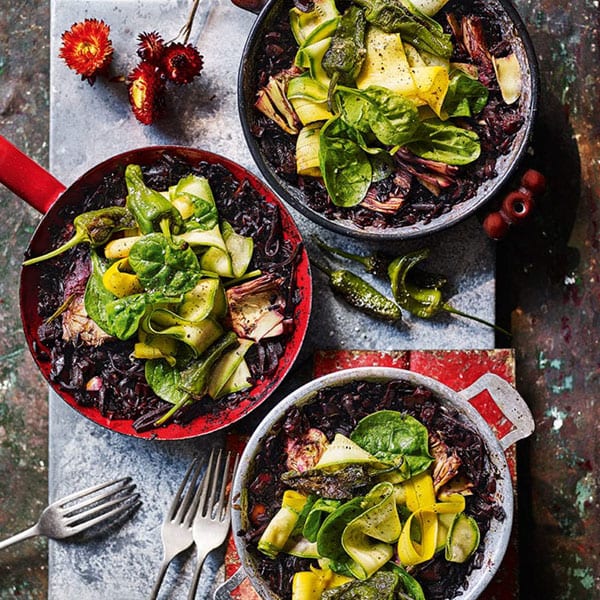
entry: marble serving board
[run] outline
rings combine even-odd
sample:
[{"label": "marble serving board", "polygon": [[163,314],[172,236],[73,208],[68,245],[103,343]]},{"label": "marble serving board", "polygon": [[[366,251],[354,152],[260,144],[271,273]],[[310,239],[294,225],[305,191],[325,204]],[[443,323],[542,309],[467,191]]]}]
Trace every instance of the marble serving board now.
[{"label": "marble serving board", "polygon": [[[169,89],[168,116],[151,126],[142,126],[130,112],[125,85],[100,79],[92,86],[78,77],[58,57],[62,33],[75,22],[88,18],[103,19],[111,28],[114,56],[112,75],[127,74],[135,65],[138,33],[158,30],[166,41],[177,36],[192,5],[189,0],[51,0],[50,171],[67,186],[99,161],[128,149],[159,144],[189,145],[224,155],[260,175],[246,146],[238,118],[236,84],[240,57],[255,16],[233,5],[229,0],[201,0],[190,39],[205,57],[202,74],[193,84]],[[148,597],[162,557],[160,526],[171,499],[192,457],[223,443],[223,433],[181,442],[157,442],[135,439],[105,430],[80,416],[50,392],[49,495],[51,500],[88,485],[121,475],[132,475],[144,503],[135,516],[109,535],[83,542],[49,542],[49,600],[141,599]],[[443,317],[428,321],[406,317],[402,325],[381,324],[347,307],[331,294],[323,275],[315,273],[313,310],[306,339],[296,367],[270,401],[249,418],[257,419],[289,390],[303,383],[309,375],[315,349],[493,349],[494,330],[463,318]],[[385,250],[399,253],[425,246],[431,248],[430,269],[447,274],[452,292],[451,301],[459,309],[493,322],[495,305],[494,248],[474,218],[423,241],[415,240]],[[185,553],[169,569],[160,598],[186,598],[194,562],[192,553]],[[197,598],[206,598],[219,577],[224,552],[216,552],[207,559]],[[319,229],[318,234],[329,243],[354,251],[367,252],[376,248],[376,243],[360,243]],[[307,242],[309,253],[316,252],[310,237],[318,228],[294,210],[290,210]],[[381,282],[371,281],[385,291]]]}]

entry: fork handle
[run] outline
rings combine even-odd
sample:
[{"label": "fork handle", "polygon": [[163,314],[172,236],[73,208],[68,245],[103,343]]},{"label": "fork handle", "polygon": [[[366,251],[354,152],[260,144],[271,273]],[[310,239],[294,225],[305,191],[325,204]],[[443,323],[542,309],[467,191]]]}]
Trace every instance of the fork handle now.
[{"label": "fork handle", "polygon": [[149,600],[155,600],[158,596],[159,591],[168,568],[171,561],[168,559],[164,559],[160,566],[159,573],[156,579],[155,584],[151,593]]},{"label": "fork handle", "polygon": [[200,550],[197,554],[197,561],[193,575],[192,581],[187,600],[193,600],[195,599],[200,576],[202,571],[202,568],[208,552],[200,552]]},{"label": "fork handle", "polygon": [[40,530],[38,524],[33,526],[0,542],[0,550],[1,550],[9,546],[34,536],[40,535]]}]

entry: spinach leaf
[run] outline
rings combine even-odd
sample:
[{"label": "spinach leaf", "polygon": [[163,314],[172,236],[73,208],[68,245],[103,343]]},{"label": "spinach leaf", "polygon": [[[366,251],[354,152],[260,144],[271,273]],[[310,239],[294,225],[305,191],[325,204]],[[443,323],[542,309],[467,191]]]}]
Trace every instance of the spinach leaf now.
[{"label": "spinach leaf", "polygon": [[149,314],[152,310],[157,309],[162,306],[172,305],[181,301],[181,296],[174,296],[166,295],[160,292],[146,293],[134,294],[121,298],[117,298],[107,303],[105,308],[106,316],[110,330],[110,334],[122,340],[128,339],[135,335],[141,326],[145,316]]},{"label": "spinach leaf", "polygon": [[171,366],[164,359],[154,359],[145,361],[145,377],[148,384],[157,396],[174,405],[178,405],[182,404],[189,399],[190,393],[182,388],[181,379],[181,371],[176,368]]},{"label": "spinach leaf", "polygon": [[370,86],[364,90],[359,91],[351,88],[338,87],[338,100],[342,118],[346,123],[360,131],[367,133],[372,132],[381,143],[387,146],[402,146],[413,139],[419,126],[418,110],[414,102],[385,88],[377,86]]},{"label": "spinach leaf", "polygon": [[151,297],[147,294],[142,293],[118,298],[107,304],[106,309],[106,316],[108,320],[110,329],[110,334],[122,340],[128,339],[137,333],[141,321],[145,314],[147,309],[152,303]]},{"label": "spinach leaf", "polygon": [[96,324],[108,334],[122,340],[130,339],[136,332],[148,308],[171,304],[181,301],[181,296],[172,297],[161,293],[147,293],[135,294],[119,298],[106,289],[102,281],[102,277],[109,265],[93,250],[91,254],[92,271],[87,283],[84,298],[84,305],[88,316],[94,320]]},{"label": "spinach leaf", "polygon": [[408,477],[416,475],[427,469],[433,460],[428,451],[428,432],[426,427],[413,417],[391,410],[381,410],[365,417],[359,422],[350,436],[350,439],[382,461],[391,464],[398,464],[402,459],[410,470]]},{"label": "spinach leaf", "polygon": [[354,519],[360,515],[363,511],[362,505],[363,497],[355,497],[355,498],[341,505],[330,514],[327,517],[319,530],[317,537],[317,546],[319,555],[328,559],[332,570],[342,574],[352,576],[349,566],[352,560],[343,547],[341,540],[343,532],[347,525]]},{"label": "spinach leaf", "polygon": [[197,257],[191,248],[185,244],[180,247],[174,245],[163,235],[159,233],[153,233],[144,236],[132,246],[129,257],[129,264],[138,277],[145,289],[161,291],[167,294],[178,295],[193,289],[201,277],[202,273]]},{"label": "spinach leaf", "polygon": [[90,251],[92,270],[87,282],[84,297],[84,303],[85,309],[89,317],[104,331],[109,335],[113,335],[111,325],[107,313],[107,308],[108,304],[115,300],[116,296],[106,289],[103,283],[102,278],[109,265],[107,261],[104,261],[96,251],[92,250]]},{"label": "spinach leaf", "polygon": [[319,159],[325,185],[333,203],[338,206],[349,207],[359,204],[364,198],[371,184],[372,168],[367,155],[360,145],[352,139],[355,135],[348,127],[344,127],[337,117],[328,121],[322,128],[320,134],[320,140]]},{"label": "spinach leaf", "polygon": [[414,600],[426,600],[423,590],[419,582],[406,571],[404,567],[392,562],[389,563],[390,569],[398,576],[400,585],[400,586],[407,595]]},{"label": "spinach leaf", "polygon": [[394,173],[395,168],[392,157],[388,151],[381,149],[371,149],[370,153],[370,158],[372,169],[372,181],[377,182],[382,181]]},{"label": "spinach leaf", "polygon": [[319,498],[311,504],[309,511],[304,522],[302,532],[303,536],[311,542],[316,542],[318,533],[323,522],[326,517],[333,512],[340,506],[341,502],[337,500],[323,498]]},{"label": "spinach leaf", "polygon": [[459,70],[455,70],[450,77],[449,85],[442,108],[442,113],[450,117],[470,117],[478,114],[484,108],[488,101],[489,91],[482,83]]},{"label": "spinach leaf", "polygon": [[407,144],[407,148],[418,156],[452,165],[463,165],[471,163],[479,157],[481,150],[479,138],[476,132],[455,126],[437,119],[429,119],[421,123],[416,135],[416,140]]}]

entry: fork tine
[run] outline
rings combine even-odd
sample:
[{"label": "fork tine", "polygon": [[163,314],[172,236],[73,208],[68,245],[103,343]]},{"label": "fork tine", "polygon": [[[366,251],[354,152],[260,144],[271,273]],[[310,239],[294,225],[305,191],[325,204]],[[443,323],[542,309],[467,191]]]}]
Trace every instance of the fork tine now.
[{"label": "fork tine", "polygon": [[227,454],[227,460],[222,472],[222,477],[220,493],[215,518],[223,522],[229,517],[230,508],[228,486],[235,476],[239,460],[239,455],[235,453],[235,459],[232,470],[230,469],[231,461],[234,453],[230,451]]},{"label": "fork tine", "polygon": [[183,503],[189,494],[189,487],[185,495],[184,492],[189,481],[191,478],[192,474],[198,467],[199,462],[196,456],[190,463],[184,476],[175,494],[168,513],[167,518],[170,520],[175,520],[177,514]]},{"label": "fork tine", "polygon": [[[215,447],[211,451],[208,464],[200,488],[200,495],[198,501],[198,508],[195,515],[202,516],[206,515],[207,505],[207,498],[209,487],[213,477],[213,473],[215,458]],[[218,451],[219,459],[221,451]]]},{"label": "fork tine", "polygon": [[[193,473],[191,468],[189,468],[183,483],[188,483],[188,473],[191,473],[188,487],[172,519],[173,520],[179,522],[183,522],[189,512],[190,507],[194,499],[196,492],[196,485],[201,469],[201,463],[197,456],[189,467],[193,467]],[[181,491],[181,485],[176,497],[177,499],[180,495]]]},{"label": "fork tine", "polygon": [[74,493],[57,500],[53,503],[56,506],[64,506],[64,505],[94,493],[112,486],[125,485],[131,482],[131,476],[122,478],[96,485]]},{"label": "fork tine", "polygon": [[88,521],[76,525],[71,528],[73,534],[78,534],[94,526],[102,523],[114,518],[116,518],[128,512],[134,510],[141,505],[141,501],[139,499],[139,494],[133,494],[122,501],[129,500],[131,501],[125,503],[121,506],[119,506]]},{"label": "fork tine", "polygon": [[[235,455],[235,459],[231,474],[230,481],[232,486],[236,475],[240,460],[240,456],[237,452]],[[224,519],[230,517],[231,507],[231,503],[229,500],[231,496],[231,487],[228,494],[225,506],[225,510]]]},{"label": "fork tine", "polygon": [[228,482],[228,476],[231,460],[231,452],[228,452],[226,456],[225,464],[220,475],[221,475],[221,483],[219,496],[218,501],[215,512],[215,519],[222,520],[224,516],[224,509],[226,505],[225,502],[226,490]]},{"label": "fork tine", "polygon": [[101,504],[95,505],[87,510],[68,515],[64,515],[64,521],[67,526],[73,526],[77,524],[89,522],[91,518],[98,514],[107,514],[108,509],[131,500],[139,498],[139,493],[132,493],[127,495],[121,495]]},{"label": "fork tine", "polygon": [[205,514],[210,518],[212,518],[214,512],[217,507],[215,502],[216,498],[217,487],[222,469],[222,463],[223,453],[221,449],[219,449],[216,464],[214,470],[210,473],[211,477],[210,486],[210,495],[208,499]]},{"label": "fork tine", "polygon": [[109,489],[101,494],[89,495],[84,497],[85,499],[76,504],[63,505],[57,508],[66,518],[71,517],[81,513],[85,509],[91,506],[99,505],[111,498],[114,497],[132,492],[136,488],[135,484],[131,484],[126,486],[122,486],[114,489]]},{"label": "fork tine", "polygon": [[193,500],[182,522],[186,526],[191,528],[194,519],[196,515],[201,509],[200,504],[204,502],[205,491],[208,484],[208,480],[207,478],[210,474],[212,467],[213,452],[211,450],[211,454],[209,458],[209,463],[200,481],[196,488]]}]

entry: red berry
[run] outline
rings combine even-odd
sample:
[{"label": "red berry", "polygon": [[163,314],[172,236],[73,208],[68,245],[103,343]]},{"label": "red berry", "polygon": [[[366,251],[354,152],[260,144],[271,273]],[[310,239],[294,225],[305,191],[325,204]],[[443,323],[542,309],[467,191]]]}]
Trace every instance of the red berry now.
[{"label": "red berry", "polygon": [[521,182],[522,186],[531,191],[536,196],[543,194],[546,188],[546,179],[544,175],[538,171],[533,169],[529,169],[522,175]]},{"label": "red berry", "polygon": [[519,189],[508,193],[502,203],[501,212],[509,224],[512,224],[520,222],[527,218],[532,210],[534,205],[532,194],[527,188],[520,188]]},{"label": "red berry", "polygon": [[483,223],[484,230],[491,239],[498,240],[503,238],[508,233],[509,225],[500,212],[493,212],[488,214]]}]

